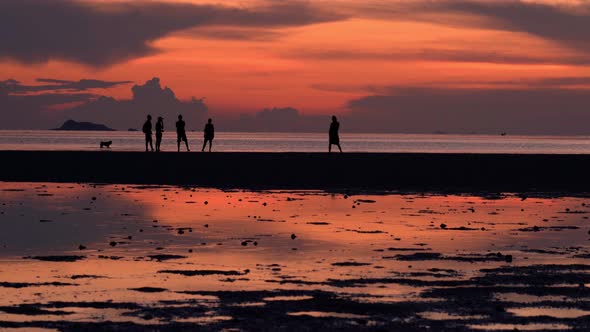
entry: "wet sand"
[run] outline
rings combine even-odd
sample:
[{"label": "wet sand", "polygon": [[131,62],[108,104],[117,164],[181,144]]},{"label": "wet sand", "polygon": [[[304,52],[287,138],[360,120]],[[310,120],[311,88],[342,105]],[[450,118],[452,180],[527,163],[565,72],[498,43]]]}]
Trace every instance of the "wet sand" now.
[{"label": "wet sand", "polygon": [[394,190],[466,192],[495,191],[499,192],[516,191],[588,192],[590,187],[590,155],[519,155],[497,154],[426,154],[332,153],[174,153],[117,152],[104,150],[99,152],[67,151],[0,151],[2,166],[0,181],[35,181],[192,185],[223,188],[356,190]]},{"label": "wet sand", "polygon": [[345,195],[318,191],[255,191],[207,189],[193,187],[4,182],[0,189],[0,329],[52,331],[168,331],[221,330],[321,330],[456,331],[509,330],[545,331],[558,330],[587,331],[590,327],[590,197],[503,194],[491,196],[416,194]]}]

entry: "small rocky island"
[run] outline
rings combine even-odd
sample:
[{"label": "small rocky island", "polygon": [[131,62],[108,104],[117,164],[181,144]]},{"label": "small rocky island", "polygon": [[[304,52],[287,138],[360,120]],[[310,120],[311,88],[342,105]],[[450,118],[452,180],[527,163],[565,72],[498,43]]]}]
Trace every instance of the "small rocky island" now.
[{"label": "small rocky island", "polygon": [[60,128],[56,128],[52,130],[75,131],[115,131],[115,130],[106,126],[101,124],[97,124],[89,122],[77,122],[73,120],[67,120]]}]

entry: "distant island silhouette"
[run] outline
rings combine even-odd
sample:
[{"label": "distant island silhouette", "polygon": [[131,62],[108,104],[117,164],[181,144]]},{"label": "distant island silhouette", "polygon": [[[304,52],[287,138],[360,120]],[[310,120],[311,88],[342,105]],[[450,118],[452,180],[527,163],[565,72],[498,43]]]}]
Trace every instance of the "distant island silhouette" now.
[{"label": "distant island silhouette", "polygon": [[115,131],[115,130],[106,126],[102,124],[97,124],[89,122],[77,122],[73,120],[68,120],[60,127],[51,130],[70,131]]}]

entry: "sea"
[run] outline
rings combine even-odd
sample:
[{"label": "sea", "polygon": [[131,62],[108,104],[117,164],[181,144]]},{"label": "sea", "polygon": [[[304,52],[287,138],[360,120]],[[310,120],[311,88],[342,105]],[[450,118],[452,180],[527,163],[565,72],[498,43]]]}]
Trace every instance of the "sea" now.
[{"label": "sea", "polygon": [[[345,152],[374,152],[385,153],[408,152],[435,153],[500,153],[523,154],[590,154],[590,136],[529,136],[418,134],[403,134],[341,133],[341,146]],[[107,132],[103,131],[62,131],[40,130],[0,130],[0,150],[67,150],[100,151],[99,141],[112,141],[111,151],[141,151],[145,150],[144,135],[140,132],[118,131]],[[213,150],[220,152],[326,152],[328,148],[328,135],[323,133],[286,133],[216,132]],[[203,143],[202,132],[187,132],[191,151],[200,151]],[[176,151],[176,133],[165,133],[162,145],[162,151]]]}]

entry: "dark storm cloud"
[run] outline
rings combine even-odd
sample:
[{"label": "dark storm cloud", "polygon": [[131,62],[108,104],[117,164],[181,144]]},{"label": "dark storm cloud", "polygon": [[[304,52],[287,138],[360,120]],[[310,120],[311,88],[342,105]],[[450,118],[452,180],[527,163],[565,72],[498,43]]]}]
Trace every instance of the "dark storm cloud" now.
[{"label": "dark storm cloud", "polygon": [[558,77],[554,78],[549,78],[541,79],[536,81],[538,85],[545,86],[577,86],[581,85],[590,86],[590,77]]},{"label": "dark storm cloud", "polygon": [[[427,61],[477,62],[504,64],[549,64],[590,65],[590,40],[587,33],[590,29],[590,4],[578,5],[568,7],[511,0],[490,1],[472,0],[425,1],[409,2],[367,2],[349,7],[346,13],[352,16],[375,18],[384,20],[428,22],[462,28],[483,28],[520,33],[527,33],[569,48],[578,52],[578,54],[564,54],[554,57],[517,50],[522,54],[479,50],[470,48],[446,50],[442,49],[425,49],[413,51],[373,52],[343,50],[299,50],[284,54],[285,56],[321,60],[346,60],[409,61],[419,60]],[[490,44],[485,47],[493,49],[494,45]]]},{"label": "dark storm cloud", "polygon": [[300,113],[297,109],[290,107],[275,107],[261,110],[252,115],[246,114],[241,115],[238,119],[231,119],[223,118],[217,122],[220,128],[230,131],[274,132],[311,132],[323,130],[325,126],[325,116],[307,116]]},{"label": "dark storm cloud", "polygon": [[453,50],[441,49],[426,49],[415,51],[375,52],[370,52],[342,50],[311,50],[299,50],[283,54],[288,57],[323,61],[354,60],[363,61],[367,60],[380,61],[431,61],[454,62],[477,63],[510,64],[516,64],[533,65],[537,64],[548,65],[564,64],[577,65],[590,65],[590,54],[586,55],[563,55],[558,58],[535,55],[513,54],[502,52],[470,50],[471,49],[457,49]]},{"label": "dark storm cloud", "polygon": [[[498,134],[504,132],[513,134],[550,135],[590,135],[590,91],[583,89],[564,89],[540,83],[538,87],[530,89],[496,88],[491,89],[459,88],[417,88],[370,87],[390,94],[369,95],[350,101],[347,105],[348,112],[339,115],[343,134],[353,132],[408,133],[419,133]],[[246,115],[234,121],[217,121],[220,129],[247,131],[326,132],[330,114],[309,116],[303,114],[297,110],[288,107],[263,110],[252,116]],[[574,83],[565,78],[546,80],[552,83]],[[587,77],[579,81],[590,81]]]},{"label": "dark storm cloud", "polygon": [[299,26],[341,19],[341,15],[333,14],[304,2],[273,2],[253,8],[239,8],[222,6],[156,2],[92,3],[69,0],[2,0],[0,4],[0,58],[7,58],[28,63],[40,63],[55,59],[70,61],[96,66],[107,65],[151,54],[157,51],[150,43],[169,34],[191,28],[206,26],[232,26],[258,28],[267,28],[291,26]]},{"label": "dark storm cloud", "polygon": [[84,91],[92,89],[108,89],[120,85],[133,83],[130,81],[116,81],[112,82],[92,79],[82,79],[78,81],[60,80],[58,79],[42,78],[35,80],[40,83],[49,83],[44,85],[24,85],[17,81],[12,79],[4,81],[0,81],[0,90],[12,94],[29,93],[33,92],[54,91],[64,90],[71,91]]},{"label": "dark storm cloud", "polygon": [[[0,83],[0,114],[2,118],[0,122],[0,129],[45,129],[58,127],[66,120],[70,119],[100,123],[116,129],[140,128],[147,113],[156,116],[164,116],[171,125],[179,114],[183,114],[189,126],[202,124],[207,114],[207,107],[202,99],[193,98],[189,101],[180,101],[169,87],[162,87],[158,78],[154,78],[141,85],[133,85],[132,90],[133,97],[129,100],[118,100],[114,98],[90,93],[76,93],[64,92],[60,93],[46,92],[51,89],[34,91],[41,93],[31,94],[20,94],[3,87],[7,85],[21,85],[15,80],[8,80]],[[101,87],[107,87],[118,82],[106,82],[94,80],[83,80],[76,82],[51,79],[42,79],[43,82],[52,82],[58,85],[69,85],[68,90],[80,90]],[[94,83],[79,83],[87,81]]]},{"label": "dark storm cloud", "polygon": [[203,39],[226,40],[249,41],[274,41],[285,35],[282,32],[270,29],[252,28],[221,27],[205,27],[203,28],[196,28],[180,33],[188,37]]},{"label": "dark storm cloud", "polygon": [[458,27],[477,28],[485,28],[531,34],[576,49],[584,51],[590,51],[590,43],[587,36],[587,32],[590,28],[590,4],[581,4],[565,6],[528,2],[516,0],[448,0],[436,1],[422,0],[410,2],[394,2],[364,3],[353,8],[349,8],[349,12],[356,12],[356,15],[387,20],[408,20],[429,22]]},{"label": "dark storm cloud", "polygon": [[13,108],[4,107],[7,105],[2,105],[2,108],[8,111],[13,110],[20,112],[23,108],[18,105],[28,106],[34,105],[42,110],[46,109],[54,105],[58,105],[70,103],[87,102],[96,97],[96,95],[85,93],[43,93],[45,94],[31,95],[4,95],[0,94],[0,97],[10,101],[10,104],[16,106]]},{"label": "dark storm cloud", "polygon": [[[276,28],[342,20],[357,17],[368,17],[390,20],[417,20],[470,28],[487,28],[527,33],[568,46],[579,51],[590,52],[590,45],[586,33],[590,28],[590,5],[580,5],[566,8],[558,6],[509,0],[496,1],[458,0],[449,1],[369,2],[361,4],[314,4],[307,2],[268,1],[253,7],[230,7],[221,5],[160,2],[156,1],[112,3],[94,3],[70,0],[2,0],[0,6],[0,57],[28,63],[41,63],[54,59],[76,62],[94,66],[104,66],[152,54],[158,51],[151,43],[170,34],[180,32],[200,38],[244,40],[272,40],[281,36]],[[533,55],[525,56],[498,53],[445,51],[427,51],[411,54],[385,54],[324,52],[324,54],[306,54],[315,57],[336,58],[380,59],[414,57],[430,60],[503,63],[560,63],[561,59],[547,59]],[[569,64],[589,64],[588,57],[582,55],[562,60]],[[466,19],[462,14],[483,19]]]},{"label": "dark storm cloud", "polygon": [[54,128],[61,119],[58,111],[50,109],[52,106],[76,103],[88,103],[97,96],[87,93],[46,93],[31,95],[16,95],[8,94],[0,88],[0,115],[2,120],[0,122],[0,129],[43,129]]},{"label": "dark storm cloud", "polygon": [[[106,81],[91,79],[82,79],[78,81],[69,81],[50,79],[45,78],[41,78],[36,80],[37,82],[46,83],[53,83],[58,89],[75,90],[79,91],[93,89],[106,89],[121,85],[134,83],[131,81]],[[51,90],[51,85],[47,87]]]},{"label": "dark storm cloud", "polygon": [[[360,87],[369,95],[349,101],[346,107],[348,111],[340,115],[343,132],[430,133],[436,132],[457,133],[489,133],[577,135],[590,133],[590,93],[588,89],[572,88],[590,83],[590,77],[563,77],[537,80],[536,85],[527,89],[495,87],[483,89],[477,88],[389,87],[370,86]],[[132,89],[133,97],[127,101],[86,93],[44,93],[32,95],[16,95],[0,90],[1,129],[43,129],[56,127],[68,119],[101,123],[118,129],[139,128],[146,115],[164,116],[167,128],[172,128],[178,114],[184,114],[189,130],[200,130],[209,113],[203,99],[178,100],[171,88],[161,86],[159,79],[155,78],[141,85],[135,85]],[[329,115],[306,115],[291,107],[264,109],[252,115],[244,115],[237,119],[214,117],[220,131],[324,132],[329,121]],[[73,104],[65,109],[52,109],[52,105]]]},{"label": "dark storm cloud", "polygon": [[[453,88],[457,89],[464,88],[473,88],[478,87],[482,89],[516,88],[521,89],[537,89],[548,88],[557,89],[561,88],[584,89],[590,93],[590,77],[586,76],[572,77],[567,76],[565,77],[552,77],[532,79],[530,78],[523,79],[501,80],[490,81],[482,80],[446,80],[443,82],[424,82],[414,88],[436,88],[443,85],[449,89]],[[329,83],[320,83],[309,86],[318,91],[345,93],[363,93],[379,95],[395,94],[401,89],[408,88],[403,86],[389,85],[390,86],[376,85],[333,84]]]},{"label": "dark storm cloud", "polygon": [[[498,86],[483,88],[453,87],[447,86],[443,88],[429,87],[364,86],[342,85],[318,85],[313,87],[321,90],[335,92],[365,92],[369,95],[349,101],[345,107],[348,111],[339,115],[343,132],[423,133],[498,134],[504,132],[513,134],[550,135],[590,135],[590,89],[579,86],[590,86],[590,77],[550,77],[533,80],[495,82]],[[329,115],[306,115],[291,107],[264,109],[253,115],[244,115],[238,119],[223,119],[217,122],[223,130],[298,132],[324,132],[329,121]],[[468,83],[474,85],[491,83],[483,81]]]},{"label": "dark storm cloud", "polygon": [[573,7],[561,7],[552,5],[536,3],[527,3],[519,1],[491,1],[487,2],[475,1],[448,1],[441,5],[447,10],[477,15],[490,19],[493,28],[519,32],[524,32],[574,47],[590,51],[590,44],[587,33],[590,29],[590,5],[581,5]]},{"label": "dark storm cloud", "polygon": [[63,119],[74,119],[78,121],[87,121],[100,123],[116,129],[140,128],[149,113],[154,117],[163,116],[169,128],[173,128],[178,115],[182,114],[187,124],[187,130],[193,130],[196,126],[200,127],[206,118],[208,109],[203,99],[193,98],[189,101],[180,101],[170,87],[162,87],[159,78],[154,78],[141,85],[133,85],[132,90],[132,98],[128,100],[117,100],[111,97],[101,96],[90,102],[69,109],[62,115]]},{"label": "dark storm cloud", "polygon": [[506,132],[522,134],[554,134],[561,135],[590,134],[590,93],[583,89],[537,88],[531,89],[447,89],[425,88],[399,88],[387,95],[371,95],[350,101],[347,105],[351,112],[346,119],[352,123],[348,125],[359,131],[422,133],[442,132],[457,133],[493,133]]}]

